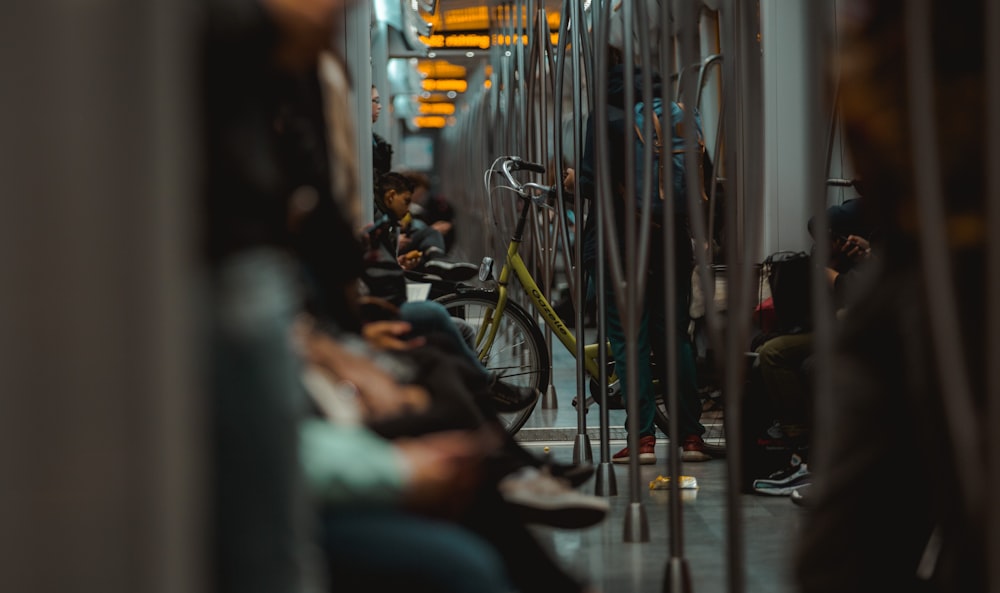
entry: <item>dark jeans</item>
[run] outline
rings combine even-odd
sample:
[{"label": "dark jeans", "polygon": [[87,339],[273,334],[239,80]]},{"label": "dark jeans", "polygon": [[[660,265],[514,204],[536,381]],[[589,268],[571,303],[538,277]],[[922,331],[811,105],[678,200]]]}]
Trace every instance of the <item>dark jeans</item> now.
[{"label": "dark jeans", "polygon": [[[654,391],[652,357],[656,357],[657,365],[656,372],[662,386],[666,384],[666,362],[664,348],[666,322],[662,281],[653,276],[648,280],[644,303],[638,320],[639,330],[637,340],[639,394],[639,415],[638,424],[640,437],[655,435],[655,417],[656,395]],[[677,338],[679,374],[679,427],[681,440],[688,435],[701,435],[706,431],[700,422],[701,404],[698,393],[695,360],[692,346],[686,332],[690,320],[688,312],[690,300],[690,269],[679,265],[676,290],[678,295],[676,312],[678,333]],[[608,283],[605,287],[607,333],[623,393],[627,393],[626,365],[627,361],[625,336],[622,318],[617,306],[612,286]]]},{"label": "dark jeans", "polygon": [[500,556],[489,543],[458,525],[394,510],[352,510],[329,514],[324,520],[323,547],[327,557],[332,590],[347,593],[378,591],[403,591],[417,593],[505,593],[511,590]]},{"label": "dark jeans", "polygon": [[294,263],[279,252],[265,248],[230,257],[216,269],[212,284],[210,370],[212,447],[214,456],[212,465],[215,529],[216,591],[247,593],[297,590],[305,506],[298,466],[298,426],[307,406],[299,381],[299,364],[289,345],[289,332],[294,315],[300,310]]},{"label": "dark jeans", "polygon": [[471,348],[456,323],[457,320],[451,317],[444,306],[434,301],[411,301],[403,304],[400,308],[400,319],[411,324],[413,335],[427,337],[437,346],[452,354],[460,357],[467,361],[470,366],[479,370],[486,381],[490,379],[488,372]]}]

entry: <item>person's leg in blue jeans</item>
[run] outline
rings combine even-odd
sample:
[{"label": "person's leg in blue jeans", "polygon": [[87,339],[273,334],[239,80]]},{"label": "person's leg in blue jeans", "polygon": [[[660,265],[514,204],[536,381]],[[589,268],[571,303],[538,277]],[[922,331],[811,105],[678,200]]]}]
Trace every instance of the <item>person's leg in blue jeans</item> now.
[{"label": "person's leg in blue jeans", "polygon": [[[637,348],[639,400],[639,416],[636,423],[640,438],[655,436],[654,416],[655,412],[655,402],[652,383],[653,375],[650,361],[651,353],[649,327],[649,313],[647,308],[643,307],[638,322]],[[609,282],[605,289],[607,334],[616,368],[616,373],[620,380],[623,394],[627,394],[628,385],[626,375],[627,362],[624,323],[615,301],[614,291]]]},{"label": "person's leg in blue jeans", "polygon": [[352,510],[329,514],[324,520],[323,547],[326,554],[332,590],[348,593],[375,591],[405,591],[409,593],[508,593],[511,589],[500,555],[486,541],[457,525],[393,510]]},{"label": "person's leg in blue jeans", "polygon": [[434,301],[411,301],[402,304],[400,308],[400,319],[412,325],[412,334],[422,336],[434,334],[448,341],[448,350],[454,354],[462,356],[477,368],[481,369],[484,376],[489,378],[488,373],[459,330],[454,320],[443,305]]},{"label": "person's leg in blue jeans", "polygon": [[295,591],[299,586],[299,565],[306,505],[298,464],[298,427],[307,407],[299,378],[299,363],[290,345],[289,334],[293,319],[302,306],[296,290],[295,263],[279,251],[261,248],[229,257],[219,265],[212,279],[210,363],[211,414],[213,469],[214,541],[217,572],[213,589],[222,592],[248,592]]}]

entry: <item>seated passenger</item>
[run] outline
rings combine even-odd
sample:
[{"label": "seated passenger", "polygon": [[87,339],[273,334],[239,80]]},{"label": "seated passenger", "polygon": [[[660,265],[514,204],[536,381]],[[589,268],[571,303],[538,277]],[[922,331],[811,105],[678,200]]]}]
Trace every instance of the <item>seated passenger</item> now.
[{"label": "seated passenger", "polygon": [[[812,419],[812,364],[814,337],[812,330],[810,307],[801,307],[808,315],[797,330],[772,337],[757,348],[757,363],[763,384],[777,417],[782,435],[793,452],[788,467],[777,471],[765,478],[753,481],[755,492],[772,495],[787,495],[811,482],[807,464]],[[845,296],[861,262],[870,257],[871,249],[867,239],[859,235],[866,232],[861,222],[860,200],[853,200],[841,205],[832,206],[827,210],[828,230],[823,236],[830,244],[830,259],[824,267],[836,310],[840,310],[845,304]],[[804,299],[811,298],[806,285],[801,292]],[[815,235],[813,220],[809,220],[809,231]],[[804,277],[799,280],[804,283],[811,282],[811,278]]]},{"label": "seated passenger", "polygon": [[446,261],[446,242],[440,231],[421,222],[415,222],[409,211],[413,189],[408,179],[400,174],[391,172],[379,178],[375,199],[376,217],[372,232],[379,244],[394,256],[399,265],[404,269],[421,271],[438,276],[446,280],[457,282],[475,277],[479,267],[467,263]]}]

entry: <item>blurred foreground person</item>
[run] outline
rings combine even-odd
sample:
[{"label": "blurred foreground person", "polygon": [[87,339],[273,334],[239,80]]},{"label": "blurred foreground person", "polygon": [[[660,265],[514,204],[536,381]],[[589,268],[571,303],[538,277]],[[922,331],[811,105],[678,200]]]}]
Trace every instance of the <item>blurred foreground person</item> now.
[{"label": "blurred foreground person", "polygon": [[214,541],[214,591],[248,593],[292,592],[302,589],[300,565],[306,517],[297,453],[299,422],[307,406],[298,383],[298,364],[289,344],[289,330],[302,302],[297,291],[298,267],[289,248],[288,212],[292,186],[280,166],[279,148],[273,125],[275,96],[288,77],[315,68],[317,53],[329,43],[335,9],[344,3],[340,0],[211,0],[205,3],[201,53],[204,183],[202,192],[208,268],[208,339],[206,371],[211,410]]},{"label": "blurred foreground person", "polygon": [[[345,508],[380,508],[381,515],[355,513],[351,522],[337,522],[339,530],[356,529],[350,549],[372,563],[358,562],[327,576],[336,591],[359,591],[405,583],[408,590],[457,593],[502,592],[509,589],[501,562],[487,543],[463,529],[389,509],[393,505],[416,507],[433,504],[440,493],[454,491],[456,479],[480,455],[465,434],[446,434],[390,445],[367,433],[306,418],[309,406],[300,381],[301,363],[291,346],[292,321],[304,305],[299,289],[305,269],[315,286],[332,288],[330,259],[345,248],[338,240],[336,207],[331,198],[329,177],[313,173],[328,170],[323,163],[289,161],[289,138],[298,138],[301,128],[276,126],[281,110],[290,103],[319,110],[319,101],[301,101],[302,97],[318,98],[317,57],[330,42],[334,12],[343,4],[338,0],[213,0],[205,5],[202,57],[205,176],[203,193],[208,271],[208,312],[207,385],[211,396],[213,591],[239,593],[289,593],[316,589],[325,579],[309,551],[315,517],[306,503],[307,496]],[[383,409],[399,409],[406,404],[390,386],[381,391]],[[320,289],[327,309],[341,307],[347,296]],[[329,561],[350,559],[347,552],[326,540]]]},{"label": "blurred foreground person", "polygon": [[[985,369],[987,304],[985,300],[986,203],[985,170],[984,2],[950,3],[934,0],[929,37],[918,42],[930,45],[935,117],[920,124],[935,127],[938,139],[936,163],[915,162],[907,73],[906,16],[913,3],[900,0],[855,0],[841,4],[839,53],[842,115],[854,161],[865,183],[865,201],[884,235],[883,248],[847,314],[835,345],[830,400],[818,400],[813,482],[797,570],[799,582],[805,592],[985,591],[986,520],[965,506],[956,470],[956,459],[984,460],[982,442],[969,450],[958,450],[948,430],[945,409],[948,377],[938,363],[937,347],[961,350],[979,420],[986,415]],[[921,232],[936,223],[945,226],[957,308],[959,343],[940,344],[929,321],[938,310],[928,299],[926,253],[921,253]],[[916,171],[930,166],[941,167],[941,188],[919,188],[941,193],[943,220],[923,220],[918,210]],[[984,486],[987,466],[981,465]]]}]

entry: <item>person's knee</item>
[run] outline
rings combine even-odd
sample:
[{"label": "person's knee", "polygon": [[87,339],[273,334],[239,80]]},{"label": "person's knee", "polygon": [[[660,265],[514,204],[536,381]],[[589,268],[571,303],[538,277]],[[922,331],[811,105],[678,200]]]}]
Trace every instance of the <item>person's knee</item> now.
[{"label": "person's knee", "polygon": [[428,330],[441,327],[451,323],[451,317],[444,306],[434,301],[414,301],[404,303],[400,308],[400,315],[403,320],[413,325],[415,330],[419,328],[423,330]]},{"label": "person's knee", "polygon": [[773,339],[767,341],[757,349],[758,358],[757,363],[760,368],[772,368],[780,365],[782,358],[780,343],[777,339]]}]

